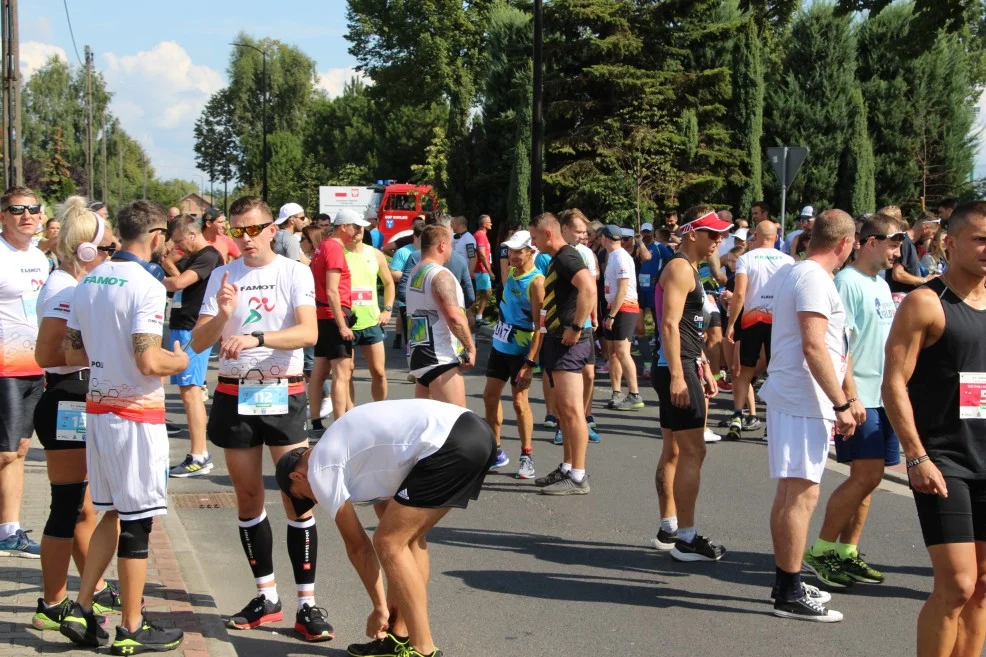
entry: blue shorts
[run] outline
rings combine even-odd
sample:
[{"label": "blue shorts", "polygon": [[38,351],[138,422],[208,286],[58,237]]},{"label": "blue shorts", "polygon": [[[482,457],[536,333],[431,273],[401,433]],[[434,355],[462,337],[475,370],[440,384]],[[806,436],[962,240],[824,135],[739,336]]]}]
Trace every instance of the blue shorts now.
[{"label": "blue shorts", "polygon": [[487,291],[492,290],[492,280],[489,273],[476,273],[474,283],[477,291]]},{"label": "blue shorts", "polygon": [[900,447],[898,439],[883,408],[867,408],[867,420],[858,427],[852,438],[847,440],[837,437],[835,442],[837,461],[841,463],[850,463],[855,460],[870,459],[883,459],[886,466],[892,466],[900,463]]},{"label": "blue shorts", "polygon": [[[189,366],[181,373],[170,377],[171,384],[181,386],[204,386],[211,352],[211,348],[199,353],[193,353],[189,347],[186,351],[189,357]],[[170,349],[176,339],[183,346],[191,340],[192,330],[171,329],[172,345],[166,348]]]},{"label": "blue shorts", "polygon": [[361,330],[354,330],[354,339],[353,344],[356,346],[369,346],[384,341],[386,336],[385,330],[380,325],[374,325]]}]

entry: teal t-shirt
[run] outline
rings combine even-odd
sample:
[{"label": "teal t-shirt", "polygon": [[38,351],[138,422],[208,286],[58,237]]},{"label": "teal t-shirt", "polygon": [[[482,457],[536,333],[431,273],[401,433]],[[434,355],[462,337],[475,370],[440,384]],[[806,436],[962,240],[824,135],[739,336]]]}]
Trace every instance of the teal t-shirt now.
[{"label": "teal t-shirt", "polygon": [[896,309],[888,283],[880,276],[870,277],[850,266],[840,271],[835,278],[835,284],[843,303],[846,314],[846,329],[849,334],[849,349],[852,359],[852,371],[860,400],[865,408],[882,408],[881,385],[885,360],[885,348]]}]

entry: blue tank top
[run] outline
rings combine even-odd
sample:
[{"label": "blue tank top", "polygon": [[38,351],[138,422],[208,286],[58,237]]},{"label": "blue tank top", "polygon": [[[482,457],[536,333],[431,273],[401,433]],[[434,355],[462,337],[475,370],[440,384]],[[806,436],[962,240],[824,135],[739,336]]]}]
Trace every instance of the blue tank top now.
[{"label": "blue tank top", "polygon": [[523,355],[528,353],[535,327],[529,291],[530,284],[537,278],[544,275],[536,268],[519,277],[515,277],[516,272],[515,268],[510,268],[504,287],[501,301],[499,307],[500,319],[494,328],[493,337],[493,347],[502,353],[514,355]]}]

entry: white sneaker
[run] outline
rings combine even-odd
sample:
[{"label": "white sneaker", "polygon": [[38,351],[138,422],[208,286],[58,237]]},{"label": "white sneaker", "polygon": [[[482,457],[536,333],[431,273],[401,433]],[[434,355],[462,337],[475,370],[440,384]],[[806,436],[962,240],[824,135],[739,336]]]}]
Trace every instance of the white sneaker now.
[{"label": "white sneaker", "polygon": [[709,429],[706,429],[704,435],[704,441],[707,443],[713,443],[721,441],[721,437],[717,434]]},{"label": "white sneaker", "polygon": [[333,412],[332,399],[329,397],[323,397],[320,408],[319,417],[322,419],[326,419],[330,417]]}]

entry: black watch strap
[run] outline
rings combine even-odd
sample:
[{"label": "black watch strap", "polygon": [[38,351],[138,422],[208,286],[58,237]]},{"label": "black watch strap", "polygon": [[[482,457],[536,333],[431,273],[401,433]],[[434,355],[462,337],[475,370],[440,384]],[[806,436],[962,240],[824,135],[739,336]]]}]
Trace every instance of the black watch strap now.
[{"label": "black watch strap", "polygon": [[251,336],[258,339],[258,347],[264,347],[265,343],[264,332],[260,331],[251,333]]},{"label": "black watch strap", "polygon": [[525,358],[525,364],[533,368],[537,367],[538,364],[537,361],[533,360],[529,358]]}]

